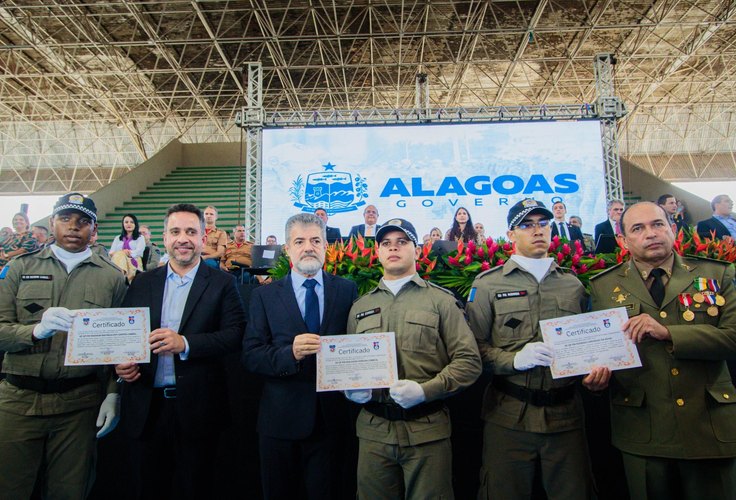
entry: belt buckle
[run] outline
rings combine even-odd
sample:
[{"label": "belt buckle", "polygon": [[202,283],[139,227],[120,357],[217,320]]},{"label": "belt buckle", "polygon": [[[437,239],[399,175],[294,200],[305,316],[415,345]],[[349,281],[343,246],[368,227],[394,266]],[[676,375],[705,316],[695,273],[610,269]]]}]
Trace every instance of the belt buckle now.
[{"label": "belt buckle", "polygon": [[163,395],[165,399],[175,399],[176,397],[176,387],[165,387],[163,391]]}]

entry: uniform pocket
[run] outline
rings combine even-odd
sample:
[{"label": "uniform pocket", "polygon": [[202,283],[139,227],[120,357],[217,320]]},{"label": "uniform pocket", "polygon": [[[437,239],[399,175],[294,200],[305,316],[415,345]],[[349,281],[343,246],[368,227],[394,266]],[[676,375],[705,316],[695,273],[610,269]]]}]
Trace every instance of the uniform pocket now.
[{"label": "uniform pocket", "polygon": [[87,308],[104,308],[109,307],[111,300],[110,291],[104,287],[97,286],[94,284],[90,283],[86,284],[83,301]]},{"label": "uniform pocket", "polygon": [[379,332],[381,325],[381,317],[380,313],[378,314],[374,314],[363,318],[359,320],[356,326],[356,333]]},{"label": "uniform pocket", "polygon": [[709,397],[706,404],[710,418],[714,434],[719,441],[726,442],[736,442],[736,404],[736,390],[732,384],[727,382],[723,382],[705,388]]},{"label": "uniform pocket", "polygon": [[493,303],[495,315],[493,334],[494,344],[500,347],[504,347],[509,340],[529,339],[534,336],[534,329],[532,322],[529,300],[527,296],[500,299],[496,299]]},{"label": "uniform pocket", "polygon": [[17,308],[18,322],[22,324],[34,323],[40,321],[43,312],[52,305],[52,286],[50,283],[30,282],[26,283],[22,282],[18,290],[16,304]]},{"label": "uniform pocket", "polygon": [[404,319],[406,326],[406,335],[402,335],[399,341],[402,349],[418,352],[427,353],[433,353],[437,352],[437,344],[439,340],[439,336],[438,332],[440,319],[438,314],[428,311],[411,310],[406,312]]},{"label": "uniform pocket", "polygon": [[651,417],[648,409],[646,406],[646,400],[645,391],[641,388],[634,387],[627,390],[622,390],[614,392],[611,397],[612,411],[612,434],[621,440],[636,443],[648,443],[651,439]]}]

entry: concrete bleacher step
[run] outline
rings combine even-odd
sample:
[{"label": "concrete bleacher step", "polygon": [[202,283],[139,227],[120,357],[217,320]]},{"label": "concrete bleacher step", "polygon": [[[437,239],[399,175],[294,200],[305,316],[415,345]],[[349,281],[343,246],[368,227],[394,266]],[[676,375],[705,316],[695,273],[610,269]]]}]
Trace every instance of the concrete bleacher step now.
[{"label": "concrete bleacher step", "polygon": [[120,234],[122,217],[129,212],[135,214],[141,224],[150,225],[153,241],[162,246],[163,218],[168,207],[176,203],[193,203],[202,209],[209,204],[218,207],[218,226],[228,231],[235,225],[241,222],[245,204],[238,204],[238,196],[244,196],[244,190],[239,188],[242,166],[222,166],[220,167],[178,167],[163,178],[155,182],[100,218],[98,231],[100,243],[109,246],[116,235]]}]

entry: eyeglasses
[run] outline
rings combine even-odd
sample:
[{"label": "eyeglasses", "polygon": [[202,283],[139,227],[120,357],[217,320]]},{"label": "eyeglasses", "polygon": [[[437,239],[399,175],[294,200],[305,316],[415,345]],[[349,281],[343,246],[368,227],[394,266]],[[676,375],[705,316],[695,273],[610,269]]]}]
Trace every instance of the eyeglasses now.
[{"label": "eyeglasses", "polygon": [[523,222],[517,225],[517,228],[523,231],[529,231],[538,228],[542,229],[546,228],[550,226],[550,220],[541,220],[537,222]]}]

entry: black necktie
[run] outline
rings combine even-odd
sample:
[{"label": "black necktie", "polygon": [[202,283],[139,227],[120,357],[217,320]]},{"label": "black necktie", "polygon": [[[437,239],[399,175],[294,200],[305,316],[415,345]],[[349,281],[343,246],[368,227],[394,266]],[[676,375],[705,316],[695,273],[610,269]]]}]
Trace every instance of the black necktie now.
[{"label": "black necktie", "polygon": [[664,298],[665,292],[664,282],[663,282],[662,278],[665,273],[664,269],[658,268],[651,270],[650,275],[654,277],[653,281],[650,288],[650,293],[657,306],[661,306]]},{"label": "black necktie", "polygon": [[315,290],[317,283],[316,279],[308,279],[302,284],[306,289],[305,312],[305,317],[304,319],[308,329],[309,333],[318,333],[320,329],[320,314],[318,297]]},{"label": "black necktie", "polygon": [[559,237],[562,238],[569,239],[567,234],[566,231],[565,224],[564,222],[562,223],[558,223],[559,229]]}]

